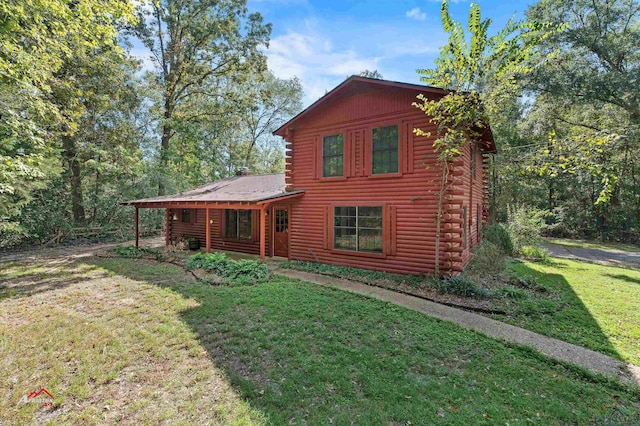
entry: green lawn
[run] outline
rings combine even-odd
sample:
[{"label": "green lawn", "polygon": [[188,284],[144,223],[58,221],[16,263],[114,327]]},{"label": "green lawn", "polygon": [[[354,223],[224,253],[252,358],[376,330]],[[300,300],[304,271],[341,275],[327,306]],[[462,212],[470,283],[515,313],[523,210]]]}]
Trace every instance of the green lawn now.
[{"label": "green lawn", "polygon": [[548,299],[526,299],[517,302],[523,305],[530,304],[530,313],[493,317],[543,334],[609,354],[640,366],[640,270],[593,264],[585,262],[555,258],[543,263],[514,261],[509,268],[520,277],[535,277],[539,285],[555,297]]},{"label": "green lawn", "polygon": [[639,245],[611,242],[590,241],[569,239],[557,238],[546,238],[545,240],[551,243],[561,245],[572,247],[577,247],[610,250],[619,250],[629,252],[640,252],[640,247]]},{"label": "green lawn", "polygon": [[[528,349],[512,346],[400,307],[345,292],[281,278],[256,286],[218,287],[196,282],[176,267],[137,259],[88,259],[76,264],[46,265],[4,265],[0,273],[5,298],[0,301],[0,374],[8,379],[9,389],[0,400],[0,419],[6,424],[50,421],[55,424],[115,423],[121,420],[137,424],[190,424],[197,423],[254,424],[355,424],[372,425],[427,424],[563,424],[608,423],[617,418],[630,423],[640,420],[640,390],[586,374],[583,370],[558,364]],[[56,396],[56,409],[50,412],[17,401],[27,392],[43,385]]]}]

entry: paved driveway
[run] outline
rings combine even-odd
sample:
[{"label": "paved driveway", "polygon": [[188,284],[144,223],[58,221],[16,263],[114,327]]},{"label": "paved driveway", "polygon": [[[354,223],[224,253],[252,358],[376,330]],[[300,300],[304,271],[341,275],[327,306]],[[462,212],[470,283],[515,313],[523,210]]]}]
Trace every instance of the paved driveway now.
[{"label": "paved driveway", "polygon": [[550,256],[554,257],[581,260],[611,266],[627,266],[636,268],[640,268],[640,252],[632,252],[610,249],[603,249],[587,248],[568,246],[550,243],[543,243],[542,246],[548,251]]}]

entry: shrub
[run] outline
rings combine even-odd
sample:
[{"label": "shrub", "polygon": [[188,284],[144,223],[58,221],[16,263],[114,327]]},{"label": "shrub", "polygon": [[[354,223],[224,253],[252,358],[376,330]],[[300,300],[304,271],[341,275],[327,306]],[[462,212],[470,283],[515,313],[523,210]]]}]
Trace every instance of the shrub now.
[{"label": "shrub", "polygon": [[508,256],[514,256],[514,244],[508,227],[503,224],[495,224],[487,226],[484,230],[484,240],[489,242],[493,244],[499,248]]},{"label": "shrub", "polygon": [[540,247],[536,246],[523,246],[520,252],[521,256],[529,260],[542,261],[546,260],[548,256],[546,250]]},{"label": "shrub", "polygon": [[185,262],[185,266],[187,270],[202,269],[223,278],[224,283],[240,285],[253,284],[264,280],[269,277],[270,272],[265,264],[257,260],[252,260],[246,259],[238,261],[231,259],[221,252],[213,253],[198,253],[188,258]]},{"label": "shrub", "polygon": [[473,281],[463,277],[458,276],[454,277],[450,277],[439,280],[436,282],[437,291],[444,293],[466,297],[487,298],[491,296],[491,293],[486,289],[478,285]]},{"label": "shrub", "polygon": [[133,246],[132,244],[128,246],[117,246],[110,249],[109,248],[109,252],[115,253],[116,255],[127,258],[140,258],[147,250]]},{"label": "shrub", "polygon": [[550,212],[545,210],[530,208],[521,205],[516,207],[508,206],[508,227],[516,254],[520,254],[523,247],[528,246],[538,247],[542,240],[541,236],[542,232],[547,226],[545,221]]},{"label": "shrub", "polygon": [[228,276],[234,265],[233,265],[235,261],[227,257],[226,254],[219,252],[213,253],[198,253],[186,259],[185,266],[187,270],[202,269],[206,271],[214,273],[221,276]]},{"label": "shrub", "polygon": [[496,291],[497,295],[500,297],[515,299],[525,299],[529,297],[529,293],[524,289],[508,285],[503,287],[502,287]]},{"label": "shrub", "polygon": [[506,264],[506,256],[502,249],[495,244],[489,241],[484,241],[474,249],[473,257],[465,269],[465,275],[481,278],[494,278],[499,275],[505,270]]},{"label": "shrub", "polygon": [[255,260],[244,259],[233,263],[228,273],[228,276],[233,279],[247,279],[251,281],[258,281],[267,278],[269,274],[269,271],[265,263]]}]

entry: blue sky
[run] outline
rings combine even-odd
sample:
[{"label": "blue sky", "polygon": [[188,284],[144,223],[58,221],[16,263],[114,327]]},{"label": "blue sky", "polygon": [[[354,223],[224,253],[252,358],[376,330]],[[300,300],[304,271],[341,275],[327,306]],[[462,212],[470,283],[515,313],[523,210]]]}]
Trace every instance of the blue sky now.
[{"label": "blue sky", "polygon": [[[390,1],[356,0],[248,0],[248,7],[251,12],[258,11],[273,25],[270,47],[266,52],[270,69],[280,78],[298,77],[301,81],[305,92],[304,101],[305,107],[349,76],[365,69],[377,69],[387,79],[415,83],[420,83],[415,69],[431,67],[441,45],[446,42],[446,37],[440,26],[440,0],[402,0]],[[527,7],[535,0],[521,1],[477,0],[484,18],[491,18],[493,22],[491,29],[498,31],[511,16],[522,18]],[[451,3],[450,10],[455,20],[466,23],[469,6],[469,1],[459,0]]]}]

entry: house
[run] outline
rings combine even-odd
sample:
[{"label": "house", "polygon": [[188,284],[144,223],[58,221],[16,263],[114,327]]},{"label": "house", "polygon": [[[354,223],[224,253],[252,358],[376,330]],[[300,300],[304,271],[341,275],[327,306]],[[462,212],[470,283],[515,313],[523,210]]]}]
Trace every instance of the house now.
[{"label": "house", "polygon": [[[411,105],[419,93],[432,97],[442,97],[446,92],[432,87],[352,76],[274,132],[287,142],[287,173],[257,176],[243,174],[211,183],[184,193],[127,202],[137,208],[166,208],[167,244],[174,237],[189,235],[197,237],[206,250],[227,250],[319,262],[399,273],[430,274],[435,268],[436,219],[441,173],[432,145],[436,129],[423,112]],[[477,242],[487,215],[488,156],[496,150],[488,128],[480,144],[466,147],[453,166],[445,202],[440,241],[440,269],[451,272],[460,271],[471,257],[471,249]],[[431,131],[432,137],[415,136],[413,128]]]}]

